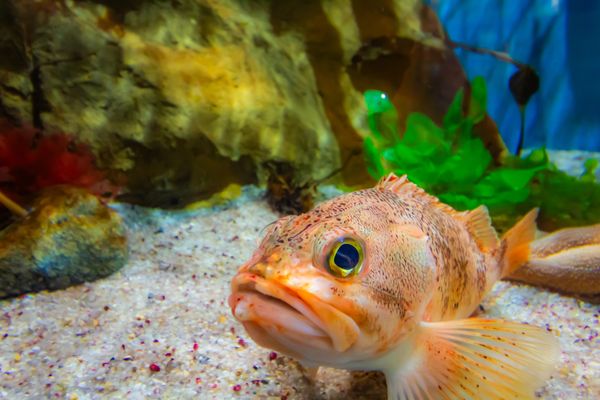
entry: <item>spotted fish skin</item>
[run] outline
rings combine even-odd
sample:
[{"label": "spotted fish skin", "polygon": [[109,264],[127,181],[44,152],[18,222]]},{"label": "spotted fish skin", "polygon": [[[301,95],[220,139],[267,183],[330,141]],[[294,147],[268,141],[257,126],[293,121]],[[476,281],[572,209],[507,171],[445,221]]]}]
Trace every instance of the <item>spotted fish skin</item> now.
[{"label": "spotted fish skin", "polygon": [[[383,370],[387,378],[390,398],[441,398],[446,393],[472,389],[486,385],[498,393],[526,397],[548,376],[557,354],[555,341],[540,329],[509,322],[468,319],[492,285],[527,261],[530,241],[534,238],[536,210],[530,213],[500,240],[484,207],[460,213],[424,192],[406,178],[390,174],[373,188],[357,191],[324,202],[306,214],[284,217],[269,227],[258,249],[233,279],[229,302],[233,313],[257,343],[295,357],[308,367],[324,365],[350,369]],[[352,239],[365,254],[356,276],[337,277],[328,266],[333,244]],[[511,355],[520,362],[506,376],[476,365],[510,363]],[[466,389],[455,389],[462,379],[471,379]],[[546,352],[542,358],[534,352],[544,348]],[[526,375],[535,366],[536,376]]]},{"label": "spotted fish skin", "polygon": [[[363,232],[367,235],[377,232],[387,232],[379,243],[374,243],[371,252],[387,255],[381,269],[373,269],[363,282],[390,296],[383,296],[392,302],[407,298],[407,293],[423,292],[431,286],[431,282],[410,277],[419,273],[404,257],[405,250],[401,245],[395,227],[428,237],[430,250],[435,263],[433,296],[428,305],[425,320],[434,321],[453,319],[470,315],[481,301],[486,291],[501,275],[501,256],[503,252],[499,241],[487,252],[482,251],[468,230],[465,221],[468,213],[460,213],[447,206],[406,180],[401,180],[407,187],[400,193],[386,188],[392,182],[388,179],[380,183],[374,188],[357,191],[321,204],[309,213],[294,217],[287,217],[274,227],[271,240],[263,244],[265,253],[297,251],[310,251],[310,245],[314,240],[316,231],[342,232],[351,227],[353,232]],[[385,301],[380,296],[377,301]]]}]

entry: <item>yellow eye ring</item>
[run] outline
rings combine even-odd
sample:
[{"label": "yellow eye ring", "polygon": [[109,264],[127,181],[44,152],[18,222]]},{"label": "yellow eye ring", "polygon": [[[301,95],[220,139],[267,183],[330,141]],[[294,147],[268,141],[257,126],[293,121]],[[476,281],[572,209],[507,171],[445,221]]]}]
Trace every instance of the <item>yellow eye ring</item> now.
[{"label": "yellow eye ring", "polygon": [[328,257],[328,271],[337,277],[345,278],[357,275],[362,269],[364,254],[361,244],[354,240],[349,238],[344,238],[337,241],[332,248]]}]

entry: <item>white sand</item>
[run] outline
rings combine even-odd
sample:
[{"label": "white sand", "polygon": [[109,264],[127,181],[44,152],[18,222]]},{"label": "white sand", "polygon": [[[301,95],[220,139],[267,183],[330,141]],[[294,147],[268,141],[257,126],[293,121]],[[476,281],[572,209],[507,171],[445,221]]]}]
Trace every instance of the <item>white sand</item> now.
[{"label": "white sand", "polygon": [[[315,385],[308,383],[295,360],[282,356],[272,357],[269,350],[257,347],[233,318],[226,303],[230,280],[239,265],[253,252],[261,229],[276,217],[261,198],[262,192],[249,186],[241,198],[223,207],[195,212],[163,212],[127,206],[120,207],[129,224],[131,259],[121,272],[103,280],[57,292],[28,295],[16,299],[0,301],[0,398],[13,399],[33,398],[90,399],[100,398],[223,399],[385,399],[385,385],[382,375],[377,373],[354,373],[330,369],[322,369]],[[484,315],[546,326],[561,339],[562,355],[554,375],[540,392],[543,399],[600,399],[600,306],[524,285],[500,282],[486,299]],[[161,371],[152,372],[154,363]]]},{"label": "white sand", "polygon": [[[1,302],[0,333],[0,397],[9,399],[32,398],[90,399],[95,398],[181,398],[222,399],[226,398],[321,399],[385,399],[385,385],[381,375],[374,373],[353,373],[330,369],[321,370],[314,387],[305,379],[297,362],[280,355],[270,361],[270,351],[256,346],[232,317],[226,303],[230,280],[237,268],[253,251],[261,228],[276,218],[255,188],[247,188],[243,197],[224,207],[192,213],[163,212],[123,206],[131,233],[131,260],[121,272],[107,279],[57,292],[35,294]],[[539,394],[546,399],[591,399],[600,393],[600,340],[598,336],[600,307],[527,286],[501,282],[483,304],[486,315],[547,326],[560,338],[562,349],[561,362],[552,378]],[[151,364],[156,364],[161,371],[151,372]]]}]

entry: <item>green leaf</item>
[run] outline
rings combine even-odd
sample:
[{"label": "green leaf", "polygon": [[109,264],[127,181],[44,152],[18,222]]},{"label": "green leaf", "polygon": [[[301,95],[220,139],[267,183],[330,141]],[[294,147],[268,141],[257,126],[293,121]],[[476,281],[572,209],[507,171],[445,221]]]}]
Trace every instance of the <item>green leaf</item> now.
[{"label": "green leaf", "polygon": [[474,127],[472,119],[465,119],[457,128],[454,139],[454,146],[463,146],[465,142],[467,142],[473,138],[473,129]]},{"label": "green leaf", "polygon": [[464,119],[463,111],[462,110],[463,96],[464,94],[462,89],[460,89],[455,96],[443,119],[443,128],[447,131],[451,130],[460,124]]},{"label": "green leaf", "polygon": [[448,145],[444,139],[444,131],[440,128],[427,116],[423,114],[414,112],[410,114],[407,119],[406,126],[406,130],[402,142],[408,146],[419,146],[428,145],[429,147],[444,146]]},{"label": "green leaf", "polygon": [[475,138],[465,142],[462,147],[459,147],[454,155],[445,160],[439,167],[441,174],[447,177],[446,179],[450,181],[455,185],[475,184],[484,174],[492,160],[491,156],[479,138]]},{"label": "green leaf", "polygon": [[596,178],[595,172],[599,164],[599,160],[592,158],[588,158],[584,163],[584,172],[581,177],[582,180],[588,182],[595,182]]},{"label": "green leaf", "polygon": [[543,146],[542,148],[536,149],[531,152],[526,158],[525,160],[532,166],[538,166],[545,165],[549,163],[549,157],[545,148]]},{"label": "green leaf", "polygon": [[[400,144],[395,147],[400,151],[406,153],[406,147],[410,149],[411,153],[417,154],[422,161],[427,160],[438,160],[446,157],[451,151],[451,144],[445,139],[443,130],[436,125],[431,119],[423,114],[417,113],[412,113],[407,117],[406,130]],[[411,163],[418,163],[420,160],[413,160],[411,156]]]},{"label": "green leaf", "polygon": [[517,190],[509,190],[501,192],[497,192],[493,197],[488,198],[483,201],[485,205],[492,209],[508,205],[514,205],[519,204],[525,201],[528,197],[530,193],[529,187],[523,187]]},{"label": "green leaf", "polygon": [[460,210],[472,209],[481,204],[488,205],[495,222],[500,222],[505,229],[522,213],[534,207],[541,206],[544,228],[551,229],[577,224],[581,225],[600,222],[600,184],[595,183],[595,172],[600,162],[593,159],[585,161],[584,167],[585,171],[581,178],[572,177],[561,171],[551,162],[544,148],[534,150],[527,157],[507,156],[501,160],[502,166],[493,165],[491,155],[479,137],[473,134],[474,126],[485,117],[487,102],[485,83],[482,78],[475,78],[471,84],[471,93],[466,114],[463,110],[464,95],[462,89],[457,92],[443,119],[443,123],[440,127],[424,114],[413,113],[407,118],[405,132],[400,136],[397,112],[390,100],[380,91],[369,91],[365,93],[371,134],[364,139],[364,151],[369,173],[376,179],[392,171],[400,175],[407,174],[411,181],[438,197],[444,202]]},{"label": "green leaf", "polygon": [[488,178],[499,186],[508,188],[512,190],[519,190],[528,185],[531,180],[538,170],[536,168],[521,170],[501,167],[491,172],[488,176]]},{"label": "green leaf", "polygon": [[472,119],[475,124],[483,120],[485,116],[486,112],[487,102],[487,92],[484,78],[480,76],[473,78],[471,85],[471,94],[469,103],[469,107],[468,116]]},{"label": "green leaf", "polygon": [[422,162],[418,167],[411,169],[409,175],[409,179],[414,177],[414,183],[415,183],[427,191],[435,184],[440,173],[438,166],[432,162]]},{"label": "green leaf", "polygon": [[470,210],[475,208],[481,204],[478,199],[475,199],[466,195],[457,193],[444,193],[439,195],[439,199],[443,202],[451,206],[460,211],[465,210]]},{"label": "green leaf", "polygon": [[[484,185],[491,185],[492,187],[504,190],[520,190],[529,184],[539,169],[538,168],[522,169],[524,170],[501,167],[489,173],[482,182],[481,190],[488,191],[489,189]],[[477,192],[477,186],[475,192],[479,197],[485,194]]]},{"label": "green leaf", "polygon": [[425,157],[424,153],[418,148],[414,148],[406,145],[404,142],[401,142],[396,144],[393,149],[394,156],[389,158],[390,160],[392,159],[397,165],[407,169],[415,167],[422,163]]},{"label": "green leaf", "polygon": [[398,121],[398,116],[397,111],[392,102],[384,92],[375,90],[369,90],[364,93],[364,97],[367,108],[367,116],[369,128],[379,147],[391,145],[399,140]]},{"label": "green leaf", "polygon": [[374,114],[388,113],[392,113],[397,114],[396,109],[393,104],[389,98],[384,92],[377,90],[368,90],[364,92],[364,97],[369,115]]},{"label": "green leaf", "polygon": [[370,130],[375,133],[375,137],[379,146],[385,146],[392,145],[399,140],[400,136],[397,125],[398,124],[397,117],[384,114],[374,114],[368,118]]},{"label": "green leaf", "polygon": [[584,168],[587,173],[594,173],[600,163],[600,161],[598,159],[592,158],[588,158],[584,163]]},{"label": "green leaf", "polygon": [[385,175],[386,172],[383,166],[380,153],[374,142],[372,138],[366,137],[363,143],[363,149],[368,172],[374,179],[378,179]]}]

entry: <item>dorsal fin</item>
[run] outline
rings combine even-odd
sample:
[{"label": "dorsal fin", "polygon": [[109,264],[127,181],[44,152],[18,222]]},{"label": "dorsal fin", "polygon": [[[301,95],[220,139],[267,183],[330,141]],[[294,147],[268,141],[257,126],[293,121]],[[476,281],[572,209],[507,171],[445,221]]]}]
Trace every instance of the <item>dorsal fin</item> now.
[{"label": "dorsal fin", "polygon": [[449,214],[454,215],[460,214],[449,205],[443,203],[436,197],[427,193],[426,191],[409,181],[407,175],[403,175],[399,178],[395,173],[391,173],[381,179],[374,188],[384,191],[391,191],[403,197],[409,197],[438,208]]},{"label": "dorsal fin", "polygon": [[429,194],[413,183],[409,181],[406,175],[399,177],[393,173],[382,178],[375,187],[380,190],[386,190],[391,191],[399,195],[417,199],[430,205],[438,208],[451,215],[465,224],[467,229],[483,252],[496,248],[499,244],[499,240],[496,232],[492,225],[487,208],[485,206],[481,206],[473,210],[465,212],[458,212],[448,205],[441,202],[434,196]]},{"label": "dorsal fin", "polygon": [[472,210],[462,213],[461,215],[456,217],[460,220],[463,221],[467,229],[482,251],[488,251],[496,248],[499,244],[499,239],[495,230],[491,223],[487,207],[482,205]]}]

